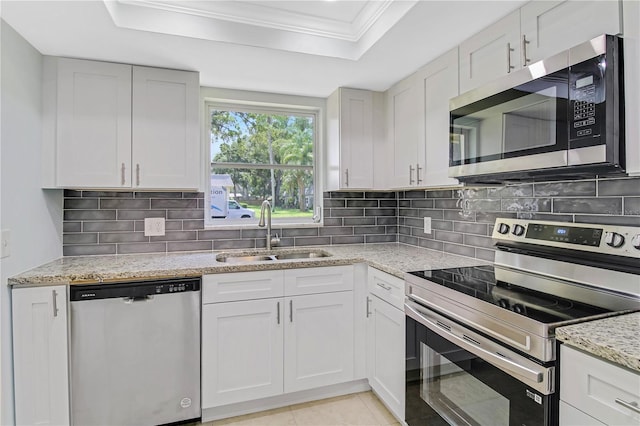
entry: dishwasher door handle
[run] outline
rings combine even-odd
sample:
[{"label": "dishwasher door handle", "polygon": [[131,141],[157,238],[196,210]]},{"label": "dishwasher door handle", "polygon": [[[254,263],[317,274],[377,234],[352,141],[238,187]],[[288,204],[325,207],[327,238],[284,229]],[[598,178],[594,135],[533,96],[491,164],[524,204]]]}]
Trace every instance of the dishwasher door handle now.
[{"label": "dishwasher door handle", "polygon": [[124,303],[129,304],[136,302],[143,302],[153,300],[154,296],[152,295],[146,295],[146,296],[126,297],[122,298],[124,302]]}]

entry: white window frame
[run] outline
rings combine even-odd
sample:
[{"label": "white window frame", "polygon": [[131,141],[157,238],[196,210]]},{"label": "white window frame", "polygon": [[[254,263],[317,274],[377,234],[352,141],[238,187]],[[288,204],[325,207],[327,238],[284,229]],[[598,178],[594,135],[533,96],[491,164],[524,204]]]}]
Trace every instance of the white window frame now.
[{"label": "white window frame", "polygon": [[216,108],[234,110],[247,112],[301,115],[314,116],[314,163],[313,167],[314,177],[314,209],[312,222],[274,222],[273,226],[281,228],[318,227],[323,225],[323,211],[322,207],[324,179],[322,168],[324,130],[324,114],[325,100],[320,98],[314,98],[253,92],[239,91],[224,89],[202,88],[201,92],[202,118],[203,116],[202,130],[204,169],[202,185],[205,192],[205,215],[204,220],[206,229],[224,229],[257,228],[257,223],[243,223],[241,218],[227,223],[222,223],[210,217],[211,193],[211,175],[210,170],[211,158],[210,127],[210,108]]}]

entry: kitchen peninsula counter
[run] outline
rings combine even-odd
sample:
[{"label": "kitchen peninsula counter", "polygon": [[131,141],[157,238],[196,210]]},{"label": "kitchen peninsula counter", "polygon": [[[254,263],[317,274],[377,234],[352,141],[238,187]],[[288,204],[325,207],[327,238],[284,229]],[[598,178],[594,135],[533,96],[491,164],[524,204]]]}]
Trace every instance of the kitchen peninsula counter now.
[{"label": "kitchen peninsula counter", "polygon": [[[10,278],[7,282],[14,287],[65,284],[81,284],[191,276],[220,273],[330,266],[364,263],[383,271],[403,279],[405,272],[417,270],[448,268],[489,264],[481,260],[399,243],[383,243],[377,244],[319,246],[288,248],[278,248],[268,252],[264,249],[250,250],[235,250],[149,254],[64,257],[45,264]],[[221,254],[236,256],[245,255],[284,254],[304,251],[323,251],[330,256],[305,259],[295,259],[263,261],[244,263],[230,263],[217,261],[215,257]]]},{"label": "kitchen peninsula counter", "polygon": [[628,314],[556,328],[556,338],[564,343],[588,353],[628,368],[640,373],[640,312]]}]

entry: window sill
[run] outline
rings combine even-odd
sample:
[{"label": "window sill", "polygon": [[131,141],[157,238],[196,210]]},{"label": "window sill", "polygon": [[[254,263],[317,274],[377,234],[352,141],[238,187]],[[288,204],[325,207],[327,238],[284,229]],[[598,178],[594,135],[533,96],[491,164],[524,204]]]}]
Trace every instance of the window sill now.
[{"label": "window sill", "polygon": [[[256,223],[248,224],[235,223],[226,225],[214,225],[205,223],[204,230],[227,230],[250,229],[266,229],[266,227],[259,227]],[[282,229],[285,228],[289,229],[294,228],[320,228],[324,226],[322,222],[314,223],[298,223],[276,222],[272,222],[272,228]]]}]

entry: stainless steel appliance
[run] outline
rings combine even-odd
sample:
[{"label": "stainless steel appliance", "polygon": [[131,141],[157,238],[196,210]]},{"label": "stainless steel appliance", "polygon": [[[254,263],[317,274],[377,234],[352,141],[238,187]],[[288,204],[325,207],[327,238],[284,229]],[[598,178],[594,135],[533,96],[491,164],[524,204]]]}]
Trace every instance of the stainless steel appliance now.
[{"label": "stainless steel appliance", "polygon": [[454,425],[513,426],[556,425],[558,421],[558,373],[557,344],[554,330],[560,326],[640,309],[640,228],[615,226],[506,219],[497,219],[493,233],[497,251],[494,265],[410,272],[405,275],[406,349],[406,422],[410,425]]},{"label": "stainless steel appliance", "polygon": [[589,176],[599,174],[624,172],[624,115],[622,41],[617,36],[603,35],[571,49],[512,73],[487,85],[460,95],[450,101],[450,121],[451,127],[449,176],[471,183],[485,183],[564,175]]},{"label": "stainless steel appliance", "polygon": [[70,286],[71,367],[71,418],[74,425],[157,425],[200,418],[200,278],[87,285]]}]

